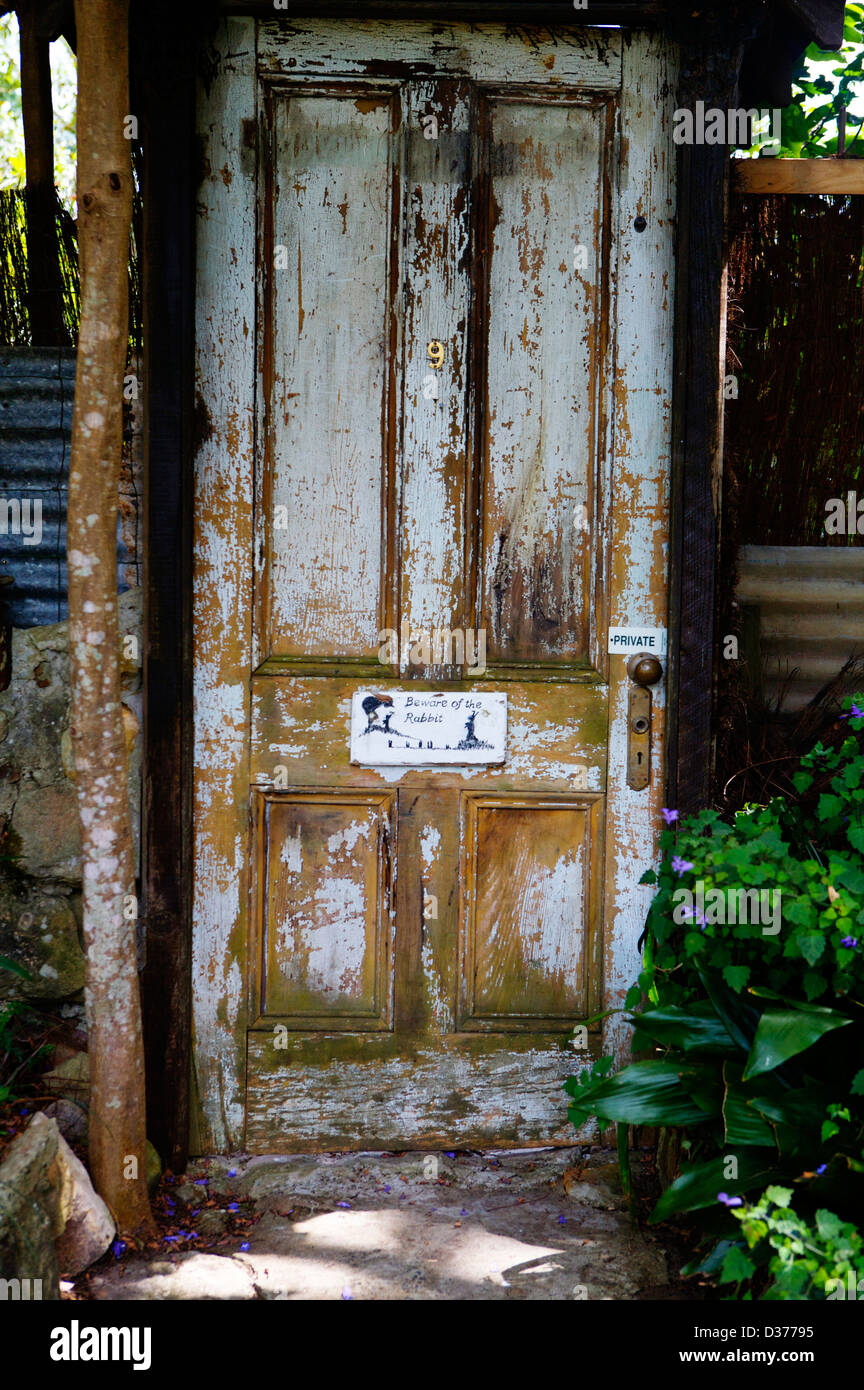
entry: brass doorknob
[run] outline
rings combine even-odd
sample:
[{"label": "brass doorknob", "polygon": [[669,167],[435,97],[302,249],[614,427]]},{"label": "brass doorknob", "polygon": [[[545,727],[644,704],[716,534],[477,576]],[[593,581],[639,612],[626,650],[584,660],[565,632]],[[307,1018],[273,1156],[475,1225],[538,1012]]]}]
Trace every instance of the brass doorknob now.
[{"label": "brass doorknob", "polygon": [[660,660],[655,656],[641,651],[630,658],[627,664],[627,673],[638,686],[647,687],[656,683],[661,678],[663,670]]}]

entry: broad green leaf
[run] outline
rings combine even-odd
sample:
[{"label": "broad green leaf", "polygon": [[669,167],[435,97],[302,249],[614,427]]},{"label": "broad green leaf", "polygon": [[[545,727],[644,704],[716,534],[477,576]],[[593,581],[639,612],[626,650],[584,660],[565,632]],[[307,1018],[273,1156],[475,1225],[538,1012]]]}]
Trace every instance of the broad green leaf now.
[{"label": "broad green leaf", "polygon": [[662,1195],[650,1217],[651,1223],[657,1223],[681,1212],[699,1210],[716,1205],[720,1192],[736,1195],[751,1190],[763,1188],[771,1179],[787,1175],[778,1171],[776,1147],[763,1150],[751,1150],[738,1156],[738,1177],[734,1180],[724,1177],[725,1157],[721,1155],[686,1169]]},{"label": "broad green leaf", "polygon": [[825,949],[825,937],[818,933],[801,933],[795,938],[802,956],[812,967],[822,956]]},{"label": "broad green leaf", "polygon": [[759,1022],[744,1073],[744,1081],[772,1070],[810,1047],[823,1036],[832,1031],[851,1023],[851,1018],[830,1009],[819,1010],[811,1005],[804,1009],[765,1010]]},{"label": "broad green leaf", "polygon": [[728,965],[724,967],[722,974],[725,981],[736,993],[740,993],[746,985],[750,975],[750,968],[745,966]]},{"label": "broad green leaf", "polygon": [[720,1284],[731,1283],[737,1283],[750,1278],[755,1272],[756,1266],[738,1246],[733,1246],[726,1255],[718,1281]]},{"label": "broad green leaf", "polygon": [[726,1086],[723,1103],[724,1136],[726,1144],[734,1148],[740,1147],[768,1147],[776,1142],[774,1132],[763,1116],[754,1107],[746,1088],[729,1079]]},{"label": "broad green leaf", "polygon": [[662,1045],[675,1048],[687,1054],[727,1055],[737,1050],[736,1045],[728,1031],[717,1015],[709,1000],[692,1005],[649,1009],[634,1017],[632,1021],[639,1031]]},{"label": "broad green leaf", "polygon": [[631,1064],[609,1079],[587,1088],[576,1097],[580,1109],[588,1108],[601,1119],[632,1125],[656,1125],[679,1126],[704,1122],[706,1113],[691,1099],[681,1080],[688,1074],[688,1068],[663,1059],[652,1059]]}]

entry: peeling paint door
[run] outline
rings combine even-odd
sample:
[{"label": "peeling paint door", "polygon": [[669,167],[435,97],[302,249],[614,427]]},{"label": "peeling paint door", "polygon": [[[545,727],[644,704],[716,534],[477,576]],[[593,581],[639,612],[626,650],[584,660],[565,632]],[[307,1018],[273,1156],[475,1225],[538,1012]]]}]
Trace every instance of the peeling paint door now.
[{"label": "peeling paint door", "polygon": [[[226,21],[199,106],[206,170],[199,213],[198,344],[201,438],[196,467],[196,772],[195,1019],[199,1149],[282,1150],[520,1145],[568,1140],[563,1078],[622,1037],[573,1027],[618,1000],[633,976],[646,895],[635,883],[654,855],[662,747],[662,690],[655,698],[652,786],[638,793],[626,788],[627,680],[622,657],[607,655],[609,625],[664,624],[671,333],[672,164],[668,55],[659,40],[607,30],[513,31],[494,25]],[[358,689],[386,705],[392,691],[507,695],[507,755],[499,765],[371,767],[350,762],[350,709]]]}]

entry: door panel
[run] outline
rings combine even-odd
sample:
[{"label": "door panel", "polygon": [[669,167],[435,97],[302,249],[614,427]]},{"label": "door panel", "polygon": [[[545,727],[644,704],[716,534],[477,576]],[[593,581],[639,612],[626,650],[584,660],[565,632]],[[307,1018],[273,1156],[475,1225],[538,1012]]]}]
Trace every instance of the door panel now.
[{"label": "door panel", "polygon": [[500,1031],[542,1029],[568,1031],[587,1014],[591,932],[591,822],[595,799],[491,797],[468,794],[463,795],[464,866],[461,878],[463,935],[461,945],[462,1003],[459,1028]]},{"label": "door panel", "polygon": [[[252,1151],[568,1142],[563,1078],[602,1047],[598,1029],[578,1058],[568,1046],[574,1024],[618,1000],[629,981],[642,900],[630,890],[652,849],[659,783],[640,796],[625,788],[626,680],[605,654],[608,621],[663,623],[670,360],[671,138],[658,114],[667,68],[663,45],[606,31],[511,32],[501,25],[226,21],[200,119],[209,167],[200,216],[199,370],[204,431],[195,491],[201,539],[196,559],[196,1031],[202,1149],[245,1144]],[[507,694],[507,758],[502,765],[374,768],[350,764],[349,725],[355,692],[412,689]],[[641,242],[631,228],[637,211],[656,218],[657,230]],[[428,639],[442,628],[460,639],[438,654]],[[616,359],[616,335],[624,324],[628,351]],[[257,118],[258,153],[251,153],[250,112]],[[663,694],[656,692],[655,739],[659,740]]]},{"label": "door panel", "polygon": [[323,792],[307,795],[258,797],[257,843],[264,860],[258,868],[261,891],[257,924],[260,935],[260,975],[255,992],[259,1002],[259,1026],[277,1018],[287,1027],[314,1030],[391,1027],[392,875],[390,844],[395,831],[395,796]]},{"label": "door panel", "polygon": [[570,660],[588,657],[592,562],[596,556],[594,514],[598,481],[599,379],[607,325],[606,282],[609,261],[607,167],[612,146],[613,102],[582,103],[547,90],[542,97],[484,97],[482,162],[488,180],[487,255],[486,418],[483,507],[483,616],[489,631],[489,655],[496,661]]},{"label": "door panel", "polygon": [[389,345],[396,280],[399,226],[398,105],[396,94],[371,85],[317,93],[279,87],[268,90],[266,113],[272,157],[263,204],[263,342],[266,421],[260,544],[268,559],[263,587],[269,609],[264,653],[289,656],[358,656],[375,648],[384,610],[386,497],[392,384]]}]

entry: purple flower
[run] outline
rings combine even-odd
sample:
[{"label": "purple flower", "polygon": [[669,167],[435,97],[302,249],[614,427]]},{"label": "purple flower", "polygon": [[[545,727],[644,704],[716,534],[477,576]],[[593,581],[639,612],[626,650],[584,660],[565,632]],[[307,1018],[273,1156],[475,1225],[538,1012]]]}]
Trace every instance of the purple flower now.
[{"label": "purple flower", "polygon": [[348,1201],[341,1201],[337,1203],[337,1207],[344,1209],[350,1209],[351,1205]]},{"label": "purple flower", "polygon": [[196,1185],[206,1185],[209,1181],[208,1177],[204,1177],[199,1179],[194,1180]]},{"label": "purple flower", "polygon": [[468,1213],[467,1209],[462,1208],[460,1212],[460,1216],[464,1216],[468,1215]]},{"label": "purple flower", "polygon": [[345,1286],[342,1291],[341,1296],[342,1301],[349,1301],[353,1300],[353,1295],[349,1287]]},{"label": "purple flower", "polygon": [[815,1171],[817,1176],[824,1174],[827,1169],[827,1164],[823,1163],[818,1166]]},{"label": "purple flower", "polygon": [[662,814],[667,825],[670,825],[679,819],[679,814],[678,810],[666,808],[662,808]]},{"label": "purple flower", "polygon": [[230,1212],[237,1212],[239,1209],[239,1205],[237,1202],[233,1202],[227,1205],[227,1210]]},{"label": "purple flower", "polygon": [[735,1208],[743,1205],[743,1198],[736,1196],[731,1196],[724,1192],[717,1193],[717,1200],[722,1204],[728,1208]]},{"label": "purple flower", "polygon": [[163,1237],[163,1243],[172,1243],[179,1240],[181,1238],[180,1235],[171,1235]]},{"label": "purple flower", "polygon": [[391,1185],[386,1183],[383,1187],[383,1191],[386,1193],[390,1193],[391,1189]]},{"label": "purple flower", "polygon": [[237,1176],[237,1169],[233,1169],[228,1171],[227,1175],[229,1178],[233,1178]]},{"label": "purple flower", "polygon": [[456,1156],[455,1151],[451,1152],[445,1151],[445,1156],[451,1159],[455,1159]]},{"label": "purple flower", "polygon": [[859,709],[856,705],[853,704],[850,710],[839,717],[844,718],[864,718],[864,710]]},{"label": "purple flower", "polygon": [[683,905],[680,910],[682,915],[685,919],[693,917],[695,924],[699,925],[701,930],[704,930],[708,923],[706,918],[704,912],[700,912],[697,917],[694,906],[690,905]]},{"label": "purple flower", "polygon": [[693,864],[676,855],[672,859],[671,864],[673,869],[679,876],[693,869]]},{"label": "purple flower", "polygon": [[856,949],[858,945],[858,939],[851,936],[850,934],[841,939],[840,945],[848,949]]},{"label": "purple flower", "polygon": [[561,1225],[566,1224],[567,1218],[563,1215],[558,1215],[558,1224]]},{"label": "purple flower", "polygon": [[247,1240],[246,1242],[241,1243],[239,1248],[240,1252],[248,1252],[250,1248],[250,1244]]},{"label": "purple flower", "polygon": [[127,1247],[126,1243],[118,1239],[113,1241],[111,1248],[114,1255],[115,1259],[119,1259],[125,1251]]}]

